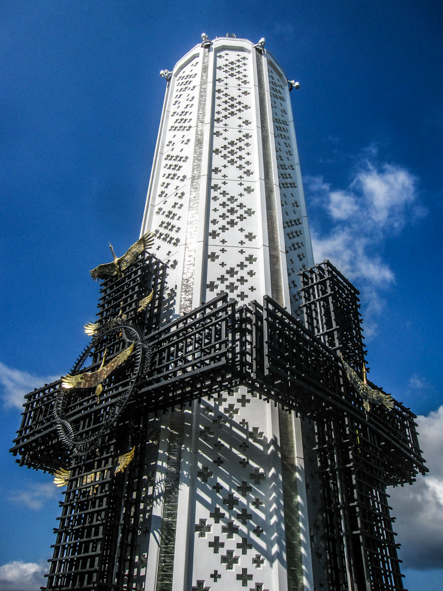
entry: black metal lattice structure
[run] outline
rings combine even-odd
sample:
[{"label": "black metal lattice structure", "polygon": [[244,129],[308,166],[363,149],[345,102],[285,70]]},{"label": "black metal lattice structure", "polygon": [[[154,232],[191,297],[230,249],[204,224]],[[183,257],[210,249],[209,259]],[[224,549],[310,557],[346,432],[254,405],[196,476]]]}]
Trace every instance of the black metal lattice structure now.
[{"label": "black metal lattice structure", "polygon": [[[304,301],[308,308],[334,320],[335,346],[322,335],[314,321],[306,327],[270,298],[240,306],[224,294],[172,322],[160,325],[160,317],[165,268],[155,257],[140,257],[121,278],[114,277],[102,283],[99,306],[98,335],[76,366],[85,362],[85,354],[92,359],[88,371],[100,364],[107,346],[116,353],[125,346],[126,325],[139,334],[143,371],[131,378],[137,358],[116,369],[99,400],[92,389],[78,398],[64,399],[63,419],[76,428],[77,435],[94,444],[69,448],[60,436],[60,416],[53,411],[62,386],[59,381],[27,394],[22,422],[11,451],[22,465],[51,471],[63,467],[70,470],[48,581],[47,589],[133,589],[145,576],[156,461],[158,453],[158,414],[243,385],[267,401],[281,404],[284,408],[315,422],[319,481],[322,493],[323,534],[330,588],[340,590],[391,590],[403,588],[386,492],[387,485],[409,483],[426,470],[419,447],[414,414],[396,401],[392,410],[376,405],[367,414],[362,399],[348,380],[337,352],[342,352],[356,364],[364,353],[357,329],[360,325],[357,296],[341,276],[335,276],[346,287],[320,296],[321,304],[317,308],[312,294]],[[135,458],[124,472],[116,473],[116,458],[135,447]],[[153,289],[156,295],[147,312],[138,312],[138,303]],[[131,395],[120,405],[132,379]],[[107,328],[112,327],[112,339],[106,340]],[[303,287],[309,295],[311,287],[307,279]]]},{"label": "black metal lattice structure", "polygon": [[365,362],[365,352],[362,331],[362,323],[360,315],[359,291],[326,259],[324,262],[304,270],[300,273],[301,281],[302,309],[304,314],[305,326],[332,350],[341,352],[344,357],[354,369],[360,370]]}]

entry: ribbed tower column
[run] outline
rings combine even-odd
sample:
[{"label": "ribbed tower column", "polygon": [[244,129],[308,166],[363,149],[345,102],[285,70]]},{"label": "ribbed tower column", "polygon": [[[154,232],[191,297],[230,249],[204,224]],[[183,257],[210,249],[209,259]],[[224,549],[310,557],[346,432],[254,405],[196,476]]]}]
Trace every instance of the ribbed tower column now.
[{"label": "ribbed tower column", "polygon": [[[226,291],[243,304],[269,295],[296,314],[298,306],[298,271],[313,262],[287,79],[272,56],[246,39],[220,38],[196,46],[179,61],[171,73],[165,72],[167,89],[142,228],[142,232],[156,230],[156,255],[168,264],[168,318],[180,315]],[[241,388],[164,417],[156,486],[161,493],[154,509],[145,589],[151,591],[215,590],[242,589],[278,591],[313,589],[301,424],[296,418]]]}]

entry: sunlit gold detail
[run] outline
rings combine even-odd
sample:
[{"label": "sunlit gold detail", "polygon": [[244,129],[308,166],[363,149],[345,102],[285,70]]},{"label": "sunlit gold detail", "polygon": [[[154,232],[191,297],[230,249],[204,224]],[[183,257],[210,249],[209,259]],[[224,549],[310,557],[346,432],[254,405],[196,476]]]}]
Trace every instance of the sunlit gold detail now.
[{"label": "sunlit gold detail", "polygon": [[372,388],[367,384],[366,369],[363,365],[363,374],[364,380],[362,381],[357,374],[346,362],[341,355],[344,367],[349,381],[356,389],[358,393],[363,399],[363,406],[366,412],[370,412],[370,404],[383,405],[389,410],[393,409],[394,402],[391,396],[380,391]]},{"label": "sunlit gold detail", "polygon": [[115,253],[111,244],[109,245],[114,258],[113,262],[102,264],[90,271],[91,277],[95,280],[111,277],[115,275],[122,276],[122,272],[129,267],[142,252],[152,246],[154,242],[154,232],[147,232],[134,244],[132,245],[124,255],[118,258]]},{"label": "sunlit gold detail", "polygon": [[125,454],[120,455],[118,458],[118,464],[115,471],[115,474],[124,471],[126,468],[131,462],[134,456],[135,450],[135,445],[131,450],[131,451]]},{"label": "sunlit gold detail", "polygon": [[103,366],[106,350],[102,362],[102,366],[97,370],[93,372],[89,372],[75,375],[68,375],[62,378],[62,384],[65,389],[74,388],[90,388],[95,387],[102,383],[109,375],[131,355],[134,347],[134,342],[129,347],[124,350],[114,357],[115,358],[105,366]]},{"label": "sunlit gold detail", "polygon": [[150,294],[144,298],[139,301],[139,305],[137,311],[138,313],[146,309],[146,308],[153,298],[154,291],[152,290]]},{"label": "sunlit gold detail", "polygon": [[93,336],[97,330],[99,326],[99,323],[86,323],[84,327],[85,333],[89,335],[89,336]]},{"label": "sunlit gold detail", "polygon": [[67,485],[71,475],[71,471],[60,468],[60,469],[56,470],[54,474],[54,484],[58,487],[66,486]]}]

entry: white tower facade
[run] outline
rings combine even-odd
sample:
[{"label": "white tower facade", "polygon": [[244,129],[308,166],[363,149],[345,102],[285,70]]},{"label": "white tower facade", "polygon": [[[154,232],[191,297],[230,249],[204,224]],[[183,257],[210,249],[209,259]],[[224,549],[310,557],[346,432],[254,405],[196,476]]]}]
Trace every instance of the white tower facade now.
[{"label": "white tower facade", "polygon": [[[163,71],[167,87],[142,229],[156,231],[155,255],[168,264],[168,319],[186,313],[226,291],[241,304],[269,295],[297,316],[298,304],[298,271],[314,264],[304,197],[287,78],[274,58],[264,50],[264,41],[254,44],[247,40],[225,37],[211,41],[202,35],[203,40],[178,62],[172,72]],[[306,489],[302,429],[298,418],[250,393],[246,388],[238,388],[185,410],[168,413],[162,420],[160,448],[155,487],[160,493],[153,508],[153,523],[158,524],[151,529],[145,589],[149,591],[217,590],[287,591],[313,589],[308,507]]]}]

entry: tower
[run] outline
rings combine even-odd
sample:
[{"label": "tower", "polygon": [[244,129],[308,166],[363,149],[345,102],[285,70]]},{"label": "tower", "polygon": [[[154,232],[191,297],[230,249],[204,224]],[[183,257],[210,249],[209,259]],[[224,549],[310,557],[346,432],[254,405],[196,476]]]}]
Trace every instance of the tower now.
[{"label": "tower", "polygon": [[[268,295],[294,314],[299,314],[299,270],[314,265],[289,94],[290,84],[276,60],[264,48],[264,39],[257,44],[233,37],[204,39],[178,62],[171,72],[163,71],[167,88],[142,230],[156,230],[156,255],[170,266],[167,282],[170,318],[192,310],[224,292],[244,304]],[[223,588],[253,587],[276,590],[312,586],[309,539],[302,532],[308,532],[301,421],[251,394],[246,387],[220,392],[215,399],[194,404],[191,410],[174,412],[163,427],[165,434],[174,432],[174,444],[183,448],[176,480],[177,494],[167,510],[177,514],[175,533],[160,543],[157,556],[151,546],[148,570],[159,569],[160,581],[171,576],[167,560],[173,560],[172,587],[166,584],[160,589],[198,589],[216,582],[220,574]],[[166,507],[154,507],[160,519]],[[158,589],[153,579],[146,589]],[[173,468],[166,461],[165,472],[170,473]],[[174,470],[179,459],[173,454]]]},{"label": "tower", "polygon": [[[361,367],[365,360],[357,291],[328,261],[314,267],[289,96],[292,86],[261,40],[256,44],[229,36],[210,41],[204,34],[201,42],[179,61],[172,71],[162,70],[167,87],[140,239],[121,259],[97,267],[91,274],[101,279],[98,319],[85,327],[92,340],[67,376],[26,395],[22,422],[11,451],[21,465],[55,472],[57,484],[66,486],[46,588],[61,591],[208,591],[245,588],[251,591],[293,591],[321,589],[332,591],[392,591],[403,588],[386,488],[390,484],[412,483],[417,472],[425,472],[412,412],[367,381]],[[151,230],[156,233],[153,253],[147,253],[152,243]]]}]

